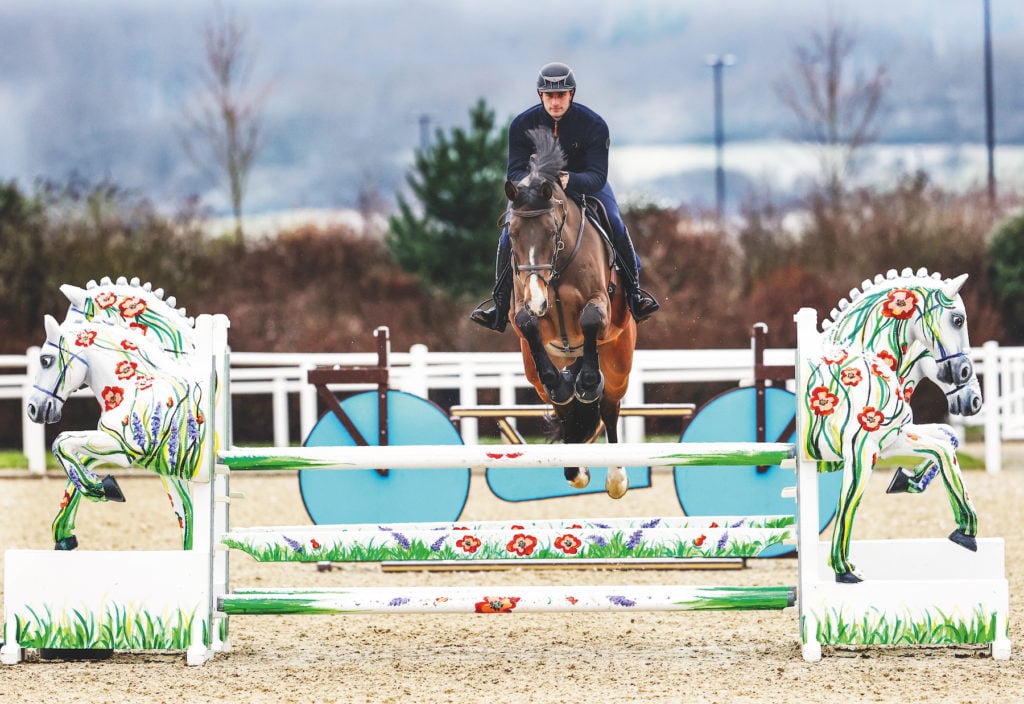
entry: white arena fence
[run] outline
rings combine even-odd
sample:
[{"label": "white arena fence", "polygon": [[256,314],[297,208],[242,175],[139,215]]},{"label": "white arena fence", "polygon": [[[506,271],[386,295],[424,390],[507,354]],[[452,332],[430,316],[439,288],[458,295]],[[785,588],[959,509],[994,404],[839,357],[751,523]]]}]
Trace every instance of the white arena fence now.
[{"label": "white arena fence", "polygon": [[[289,404],[297,397],[299,416],[299,436],[305,439],[320,415],[315,388],[307,382],[307,371],[321,366],[375,366],[378,360],[376,353],[274,353],[231,352],[231,398],[246,396],[246,403],[271,401],[274,436],[265,440],[275,446],[288,446],[292,435],[289,417]],[[532,388],[524,377],[520,353],[489,353],[431,352],[425,345],[415,344],[408,351],[389,354],[391,388],[427,398],[431,391],[443,390],[456,393],[459,406],[477,406],[481,394],[498,394],[498,405],[516,405],[518,390]],[[973,360],[982,385],[985,403],[981,413],[971,418],[950,417],[950,421],[962,431],[967,425],[983,427],[986,471],[1000,472],[1002,464],[1001,443],[1024,438],[1024,347],[1004,347],[992,341],[974,349]],[[647,385],[725,382],[742,386],[753,384],[754,351],[750,349],[637,350],[625,404],[644,404]],[[25,355],[0,355],[0,399],[17,399],[24,405],[36,370],[39,348],[30,348]],[[30,471],[43,473],[48,452],[44,426],[31,422],[22,414],[22,446]],[[646,420],[641,417],[621,418],[623,442],[644,442]],[[796,357],[794,349],[766,349],[765,365],[792,365]],[[478,420],[463,417],[459,428],[466,445],[478,442]],[[375,389],[373,385],[336,385],[330,388],[341,393]],[[679,398],[672,402],[689,402],[693,399]]]}]

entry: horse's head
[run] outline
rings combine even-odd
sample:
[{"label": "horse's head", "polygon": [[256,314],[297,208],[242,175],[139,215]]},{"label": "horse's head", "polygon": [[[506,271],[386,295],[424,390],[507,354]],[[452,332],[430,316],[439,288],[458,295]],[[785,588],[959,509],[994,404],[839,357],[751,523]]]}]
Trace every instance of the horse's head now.
[{"label": "horse's head", "polygon": [[973,415],[981,410],[982,400],[980,385],[976,376],[971,356],[966,310],[959,292],[967,278],[967,273],[954,279],[936,282],[935,287],[921,290],[924,300],[920,303],[919,323],[912,328],[919,340],[929,351],[935,365],[934,375],[929,375],[945,392],[949,401],[949,412],[965,415]]},{"label": "horse's head", "polygon": [[39,423],[54,423],[60,420],[63,406],[69,395],[84,385],[89,371],[89,363],[82,353],[92,342],[89,335],[82,330],[82,335],[69,340],[62,326],[51,315],[45,315],[46,340],[40,349],[39,370],[33,384],[33,391],[27,402],[27,414],[32,421]]},{"label": "horse's head", "polygon": [[861,289],[851,291],[849,300],[842,300],[826,325],[827,339],[835,343],[860,346],[882,356],[911,389],[923,377],[929,378],[947,394],[950,413],[965,415],[977,414],[982,404],[980,388],[971,360],[966,311],[959,291],[967,278],[966,274],[950,280],[922,269],[916,272],[906,269],[899,273],[894,270],[863,282]]},{"label": "horse's head", "polygon": [[523,290],[523,305],[532,316],[541,317],[546,313],[548,304],[548,283],[559,274],[558,257],[564,246],[562,234],[568,215],[566,197],[559,184],[559,173],[565,164],[565,156],[550,131],[538,128],[528,132],[536,150],[531,160],[531,171],[520,183],[506,182],[504,191],[510,202],[508,225],[516,273]]}]

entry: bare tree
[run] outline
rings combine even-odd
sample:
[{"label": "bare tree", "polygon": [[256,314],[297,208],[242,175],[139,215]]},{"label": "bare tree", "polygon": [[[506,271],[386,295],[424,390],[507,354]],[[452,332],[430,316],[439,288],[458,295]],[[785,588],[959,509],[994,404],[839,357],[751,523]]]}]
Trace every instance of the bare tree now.
[{"label": "bare tree", "polygon": [[267,85],[254,90],[250,88],[252,51],[248,43],[245,29],[228,10],[218,7],[217,16],[204,27],[205,61],[201,76],[201,89],[185,110],[186,126],[181,135],[185,151],[194,164],[217,182],[227,184],[235,223],[235,233],[238,243],[242,243],[242,207],[253,161],[262,144],[262,110],[268,91]]},{"label": "bare tree", "polygon": [[855,32],[838,20],[830,6],[824,30],[811,32],[806,42],[795,47],[792,73],[777,84],[776,91],[782,102],[792,111],[798,122],[800,138],[818,144],[824,185],[834,206],[841,200],[845,182],[856,170],[855,160],[862,148],[878,139],[877,119],[888,81],[885,65],[879,65],[867,71],[858,71],[851,76],[851,59],[858,42]]}]

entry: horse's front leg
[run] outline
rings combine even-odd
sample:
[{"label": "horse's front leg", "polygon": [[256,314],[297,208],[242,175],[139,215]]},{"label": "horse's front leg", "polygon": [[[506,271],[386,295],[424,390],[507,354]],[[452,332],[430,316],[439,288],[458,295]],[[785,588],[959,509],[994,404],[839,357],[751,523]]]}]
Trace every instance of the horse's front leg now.
[{"label": "horse's front leg", "polygon": [[[618,438],[617,428],[621,402],[617,401],[613,402],[606,398],[601,401],[601,414],[605,429],[608,443],[618,443]],[[611,498],[618,499],[627,493],[629,486],[628,475],[624,466],[609,466],[606,481],[606,491]]]},{"label": "horse's front leg", "polygon": [[551,402],[556,405],[563,405],[570,402],[573,397],[573,381],[570,371],[561,371],[552,363],[545,350],[541,337],[537,318],[529,313],[525,308],[520,308],[515,317],[515,324],[526,341],[539,377]]},{"label": "horse's front leg", "polygon": [[897,443],[887,450],[887,456],[908,451],[925,459],[910,474],[899,468],[888,493],[896,493],[901,490],[910,493],[921,493],[937,474],[943,479],[958,528],[948,538],[954,542],[972,551],[977,551],[976,537],[978,520],[976,511],[965,487],[956,454],[958,441],[952,428],[945,424],[908,425],[901,434]]},{"label": "horse's front leg", "polygon": [[861,501],[873,468],[874,457],[878,449],[873,444],[863,443],[855,449],[849,441],[844,443],[843,460],[843,481],[838,503],[833,532],[830,560],[838,583],[859,583],[864,579],[858,574],[849,558],[850,546],[855,513]]},{"label": "horse's front leg", "polygon": [[102,431],[62,432],[54,442],[52,448],[53,454],[68,477],[68,486],[59,511],[52,524],[52,529],[56,550],[70,550],[77,546],[74,530],[78,504],[83,496],[91,501],[105,501],[124,502],[125,498],[115,479],[109,475],[101,478],[90,468],[102,462],[114,463],[124,467],[130,465],[118,442]]},{"label": "horse's front leg", "polygon": [[584,337],[582,362],[576,378],[574,390],[575,397],[582,403],[593,403],[600,399],[604,390],[604,378],[600,368],[597,340],[606,326],[606,317],[602,309],[593,303],[589,303],[581,310],[580,321],[581,329]]}]

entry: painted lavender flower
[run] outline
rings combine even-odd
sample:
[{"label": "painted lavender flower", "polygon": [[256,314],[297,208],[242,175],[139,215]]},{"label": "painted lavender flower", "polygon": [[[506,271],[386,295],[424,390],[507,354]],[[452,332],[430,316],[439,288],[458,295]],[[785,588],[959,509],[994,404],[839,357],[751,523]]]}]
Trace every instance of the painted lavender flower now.
[{"label": "painted lavender flower", "polygon": [[194,444],[199,439],[199,432],[198,423],[190,408],[189,409],[186,426],[186,432],[187,442],[190,444]]},{"label": "painted lavender flower", "polygon": [[723,531],[721,536],[719,540],[716,545],[716,549],[720,551],[724,550],[729,540],[728,531]]},{"label": "painted lavender flower", "polygon": [[442,548],[448,536],[443,534],[439,539],[434,542],[430,547],[431,551],[435,552],[439,552]]},{"label": "painted lavender flower", "polygon": [[304,553],[304,546],[299,541],[289,538],[288,536],[282,535],[282,538],[285,543],[296,552],[302,554]]},{"label": "painted lavender flower", "polygon": [[173,424],[170,430],[167,447],[169,461],[172,463],[176,463],[180,432],[177,424]]},{"label": "painted lavender flower", "polygon": [[625,544],[625,547],[629,550],[635,550],[641,542],[643,531],[641,530],[636,530],[629,538]]},{"label": "painted lavender flower", "polygon": [[607,540],[603,536],[594,534],[587,537],[593,543],[601,547],[607,547]]},{"label": "painted lavender flower", "polygon": [[405,597],[395,597],[388,602],[388,607],[397,607],[402,606],[409,603],[410,599]]},{"label": "painted lavender flower", "polygon": [[631,607],[636,606],[636,601],[627,598],[627,597],[619,595],[612,595],[607,598],[611,603],[618,606],[627,607]]},{"label": "painted lavender flower", "polygon": [[400,533],[393,531],[392,530],[391,535],[400,546],[405,549],[409,549],[411,546],[411,542],[407,537]]},{"label": "painted lavender flower", "polygon": [[152,437],[157,437],[161,428],[163,412],[163,404],[158,403],[154,406],[152,415],[150,419],[150,433]]},{"label": "painted lavender flower", "polygon": [[662,519],[660,518],[655,518],[648,522],[642,523],[641,527],[645,529],[657,527],[661,523]]},{"label": "painted lavender flower", "polygon": [[141,418],[137,412],[133,411],[131,418],[131,426],[133,435],[133,439],[138,447],[144,450],[146,446],[146,436]]}]

